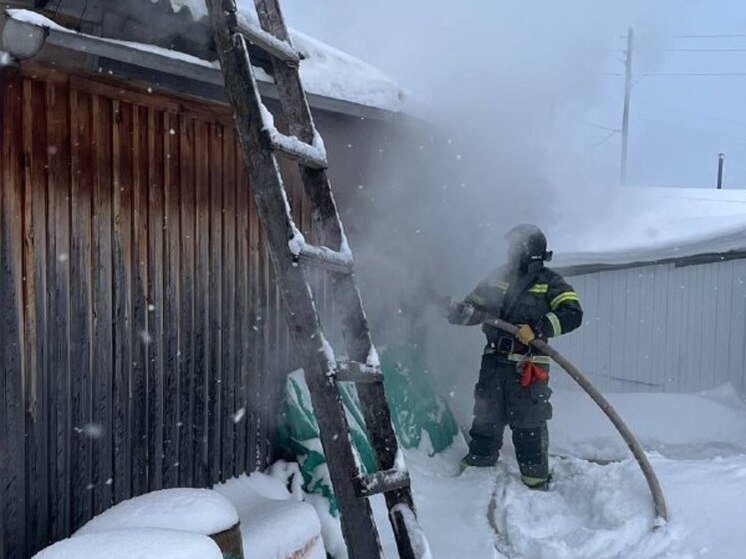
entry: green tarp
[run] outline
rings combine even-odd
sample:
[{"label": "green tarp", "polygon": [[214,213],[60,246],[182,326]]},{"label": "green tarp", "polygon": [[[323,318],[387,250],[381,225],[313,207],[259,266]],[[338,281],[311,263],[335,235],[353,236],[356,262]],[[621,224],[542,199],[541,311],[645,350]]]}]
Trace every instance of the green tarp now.
[{"label": "green tarp", "polygon": [[[385,349],[381,356],[381,369],[385,377],[384,385],[392,416],[392,421],[400,443],[405,448],[420,448],[432,454],[439,453],[450,446],[459,432],[458,425],[443,399],[435,391],[431,378],[420,353],[413,346],[398,346]],[[295,371],[288,376],[278,431],[280,444],[288,454],[295,457],[300,467],[306,492],[323,494],[330,502],[330,512],[336,516],[337,509],[332,492],[329,477],[318,434],[318,428],[309,393],[302,371]],[[372,450],[365,434],[364,421],[355,387],[350,383],[339,383],[340,393],[344,403],[354,448],[362,468],[367,474],[376,470]]]}]

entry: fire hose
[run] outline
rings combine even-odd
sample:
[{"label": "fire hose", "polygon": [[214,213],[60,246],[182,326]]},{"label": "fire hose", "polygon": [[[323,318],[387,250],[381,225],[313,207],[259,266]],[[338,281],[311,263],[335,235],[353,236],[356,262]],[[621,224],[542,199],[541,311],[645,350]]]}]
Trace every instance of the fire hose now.
[{"label": "fire hose", "polygon": [[[646,480],[652,496],[656,517],[653,523],[653,531],[669,520],[664,496],[656,475],[642,448],[628,427],[610,403],[590,382],[581,371],[556,350],[546,342],[535,338],[530,344],[543,354],[548,356],[563,368],[580,386],[602,410],[623,438],[641,469]],[[518,329],[515,325],[496,318],[491,318],[484,321],[486,323],[496,327],[514,336]]]}]

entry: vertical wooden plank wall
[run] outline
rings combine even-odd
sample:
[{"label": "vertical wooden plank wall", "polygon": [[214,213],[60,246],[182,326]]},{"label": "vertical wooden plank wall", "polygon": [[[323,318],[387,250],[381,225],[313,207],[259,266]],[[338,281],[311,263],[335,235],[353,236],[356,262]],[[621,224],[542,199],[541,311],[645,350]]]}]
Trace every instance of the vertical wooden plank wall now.
[{"label": "vertical wooden plank wall", "polygon": [[149,364],[147,350],[150,335],[148,301],[148,271],[147,267],[148,255],[148,173],[151,158],[148,149],[149,127],[148,108],[140,106],[133,110],[133,156],[132,257],[133,339],[132,372],[130,392],[131,400],[132,493],[138,495],[147,491],[147,451],[148,445],[147,402],[147,385]]},{"label": "vertical wooden plank wall", "polygon": [[165,224],[163,214],[164,187],[163,158],[164,158],[163,137],[166,132],[164,124],[165,113],[149,107],[148,114],[148,150],[150,157],[148,168],[148,289],[147,294],[149,325],[147,336],[148,384],[148,405],[147,409],[148,441],[147,459],[148,471],[148,489],[152,491],[163,488],[163,450],[164,430],[156,427],[163,425],[164,350],[162,336],[164,325],[163,311],[164,307],[163,278],[163,244]]},{"label": "vertical wooden plank wall", "polygon": [[[2,129],[0,204],[0,467],[0,557],[26,558],[54,540],[67,536],[94,515],[126,498],[166,486],[207,486],[268,464],[274,407],[288,368],[293,362],[284,319],[230,115],[222,108],[34,67],[3,72],[0,102]],[[299,203],[296,218],[304,230],[310,228],[310,218]]]},{"label": "vertical wooden plank wall", "polygon": [[[94,157],[91,163],[93,174],[93,213],[92,226],[95,233],[92,244],[93,308],[93,353],[92,370],[96,372],[93,378],[93,424],[99,428],[102,436],[96,440],[93,450],[93,478],[94,514],[100,513],[112,504],[113,458],[113,442],[111,437],[113,421],[112,389],[113,369],[113,324],[112,217],[111,159],[107,157]],[[95,153],[110,153],[112,148],[110,128],[112,116],[112,103],[93,95],[92,104],[94,127],[91,143]]]},{"label": "vertical wooden plank wall", "polygon": [[20,180],[26,159],[13,148],[22,137],[23,125],[20,115],[23,104],[23,84],[13,80],[0,97],[3,112],[9,116],[3,120],[4,128],[0,133],[0,156],[2,188],[0,192],[0,405],[3,409],[0,413],[0,480],[0,527],[2,528],[0,550],[9,559],[24,557],[26,544],[26,501],[24,396],[24,377],[29,372],[25,368],[22,342],[24,302],[21,284],[22,268],[22,215],[23,185]]},{"label": "vertical wooden plank wall", "polygon": [[210,148],[212,124],[199,121],[195,125],[195,159],[196,163],[195,184],[195,257],[194,344],[194,374],[193,381],[195,394],[193,416],[193,472],[195,485],[206,485],[209,478],[208,443],[208,388],[209,354],[208,350],[209,332],[208,312],[209,304],[209,234]]},{"label": "vertical wooden plank wall", "polygon": [[92,112],[90,95],[73,91],[70,95],[71,143],[71,193],[70,204],[74,218],[70,228],[71,250],[69,259],[71,280],[70,287],[70,381],[72,437],[71,468],[72,486],[77,489],[72,495],[71,529],[75,530],[84,524],[92,515],[92,463],[91,446],[99,432],[92,422],[92,386],[91,355],[92,315],[91,294],[92,180],[90,162],[93,155],[91,147]]},{"label": "vertical wooden plank wall", "polygon": [[195,372],[194,282],[195,258],[194,246],[195,232],[195,192],[194,137],[195,124],[194,119],[188,118],[181,121],[179,141],[180,171],[179,187],[180,191],[180,265],[179,269],[180,295],[179,329],[180,333],[179,376],[179,412],[178,416],[179,434],[179,485],[190,486],[194,483],[192,452],[194,452],[193,439],[193,420]]},{"label": "vertical wooden plank wall", "polygon": [[71,130],[70,89],[65,82],[50,83],[47,89],[46,110],[48,115],[49,177],[47,185],[47,233],[49,241],[49,250],[46,264],[49,305],[49,319],[47,327],[47,341],[49,356],[47,373],[50,389],[49,449],[50,453],[50,537],[54,540],[64,537],[71,531],[71,502],[72,487],[70,473],[72,427],[70,413],[70,303],[69,248],[71,156]]},{"label": "vertical wooden plank wall", "polygon": [[178,387],[180,350],[179,341],[180,330],[178,321],[181,302],[179,298],[179,278],[181,274],[179,254],[180,231],[179,212],[179,127],[178,115],[169,112],[164,115],[165,132],[163,137],[164,147],[164,233],[163,282],[163,314],[164,320],[162,336],[164,352],[163,411],[164,436],[163,441],[163,486],[166,488],[178,486],[179,465],[178,450],[180,429],[178,413],[179,399]]},{"label": "vertical wooden plank wall", "polygon": [[[48,407],[47,358],[46,331],[47,320],[46,247],[46,194],[44,189],[31,189],[31,195],[24,197],[25,214],[26,254],[24,258],[24,272],[26,276],[26,299],[25,336],[26,342],[25,361],[30,374],[26,375],[27,413],[26,428],[30,438],[35,443],[27,445],[28,494],[27,515],[28,540],[35,541],[47,535],[49,516],[49,481],[47,464],[49,459]],[[46,87],[41,83],[24,82],[24,111],[34,117],[26,120],[24,128],[24,146],[30,158],[25,175],[27,192],[32,184],[46,184],[48,177],[47,117],[43,111],[31,111],[34,106],[45,106]]]},{"label": "vertical wooden plank wall", "polygon": [[220,265],[222,253],[222,217],[224,176],[222,168],[224,145],[224,126],[215,123],[210,148],[210,183],[208,220],[209,240],[209,260],[208,287],[209,293],[208,312],[209,316],[207,352],[208,358],[208,430],[208,479],[217,480],[221,478],[222,405],[221,382],[223,369],[222,362],[222,309],[220,303],[222,299],[222,269]]}]

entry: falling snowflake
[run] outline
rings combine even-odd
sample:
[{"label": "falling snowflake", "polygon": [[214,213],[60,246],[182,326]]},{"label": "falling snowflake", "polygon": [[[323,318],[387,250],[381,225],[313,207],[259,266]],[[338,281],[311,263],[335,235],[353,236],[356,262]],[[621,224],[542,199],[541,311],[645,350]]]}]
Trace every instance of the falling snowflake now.
[{"label": "falling snowflake", "polygon": [[245,416],[246,412],[246,409],[242,407],[238,410],[236,412],[233,416],[233,422],[236,423],[240,422]]},{"label": "falling snowflake", "polygon": [[89,423],[84,426],[81,431],[85,436],[92,439],[96,439],[100,438],[103,434],[104,430],[102,425],[97,423]]}]

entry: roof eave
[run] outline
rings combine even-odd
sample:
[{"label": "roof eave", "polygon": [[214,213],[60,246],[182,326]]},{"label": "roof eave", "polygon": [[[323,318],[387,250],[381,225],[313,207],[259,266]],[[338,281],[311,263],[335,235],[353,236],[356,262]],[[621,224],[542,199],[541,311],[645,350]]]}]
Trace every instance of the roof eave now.
[{"label": "roof eave", "polygon": [[[47,33],[45,42],[51,45],[69,50],[106,58],[141,68],[165,73],[215,86],[224,87],[222,72],[206,61],[192,57],[172,57],[144,48],[137,48],[137,44],[118,41],[72,31],[52,28],[15,19],[10,15],[6,15],[7,21],[19,26],[27,26],[31,29],[44,29]],[[308,101],[311,107],[319,110],[361,118],[380,120],[390,120],[400,114],[380,108],[323,96],[307,92]],[[279,96],[275,84],[264,81],[258,81],[260,93],[268,98],[277,100]]]}]

